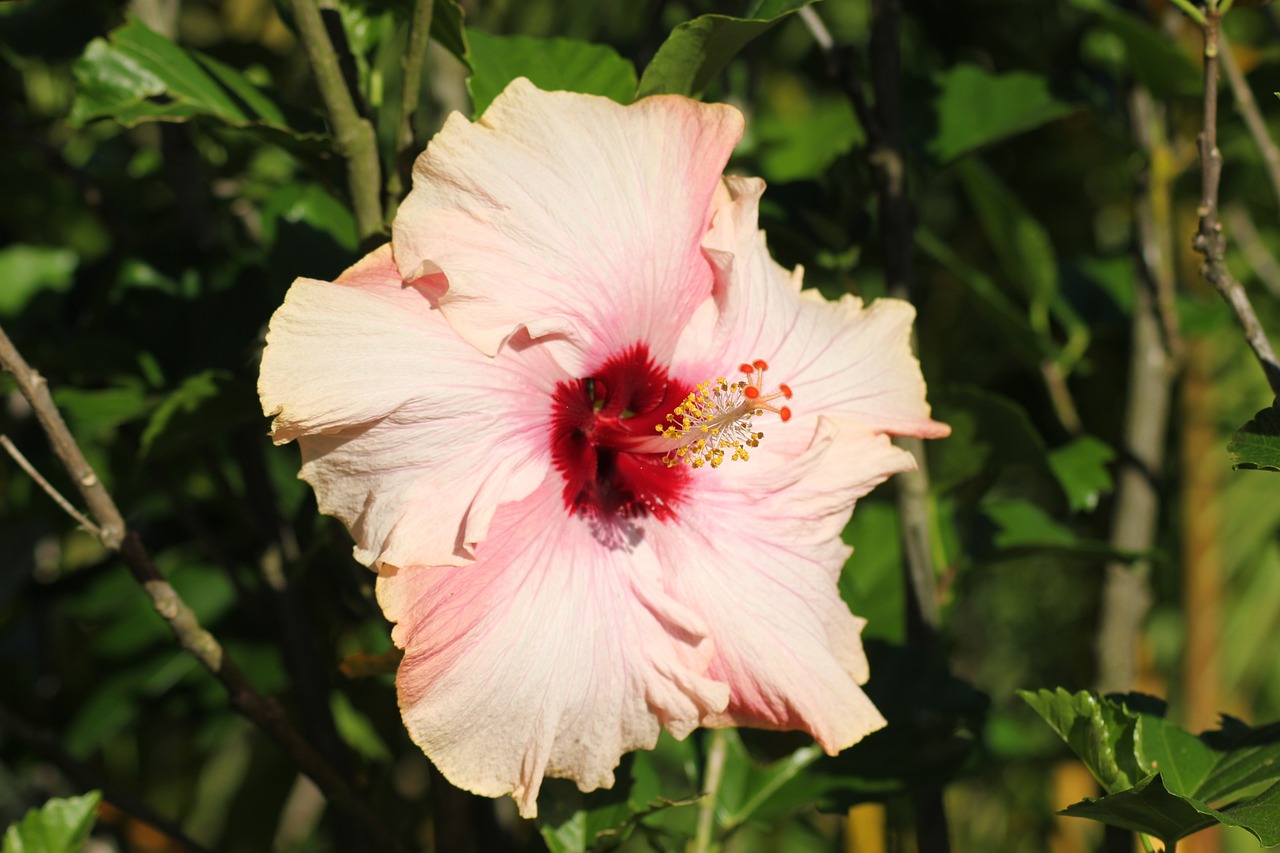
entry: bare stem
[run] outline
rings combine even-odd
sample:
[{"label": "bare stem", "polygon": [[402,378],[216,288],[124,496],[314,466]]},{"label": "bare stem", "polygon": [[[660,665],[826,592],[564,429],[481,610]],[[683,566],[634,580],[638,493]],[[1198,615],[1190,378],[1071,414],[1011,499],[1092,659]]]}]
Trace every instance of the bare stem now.
[{"label": "bare stem", "polygon": [[691,849],[692,853],[709,853],[712,848],[714,832],[716,808],[718,804],[719,789],[727,756],[727,730],[717,729],[710,732],[708,737],[709,745],[706,759],[703,782],[703,792],[698,814],[695,838]]},{"label": "bare stem", "polygon": [[403,188],[402,177],[402,167],[410,166],[415,150],[413,128],[413,118],[419,106],[422,72],[429,44],[434,0],[416,0],[410,26],[409,41],[405,55],[402,60],[402,95],[399,125],[395,142],[395,156],[387,171],[387,220],[393,216]]},{"label": "bare stem", "polygon": [[1217,103],[1220,50],[1219,13],[1211,9],[1205,20],[1204,37],[1205,79],[1203,125],[1199,140],[1202,169],[1202,192],[1199,210],[1200,224],[1192,246],[1205,257],[1200,272],[1215,288],[1232,309],[1248,343],[1262,367],[1272,391],[1280,395],[1280,363],[1243,287],[1233,276],[1225,261],[1226,242],[1219,216],[1219,190],[1223,160],[1217,144]]},{"label": "bare stem", "polygon": [[339,773],[292,727],[278,703],[258,693],[214,636],[201,626],[193,611],[164,577],[136,533],[129,531],[114,501],[93,472],[53,402],[46,381],[30,367],[0,327],[0,367],[13,375],[23,396],[28,400],[53,448],[88,505],[103,546],[121,554],[134,577],[148,595],[156,612],[165,620],[181,647],[198,659],[226,687],[232,707],[272,736],[303,772],[312,778],[336,809],[362,825],[379,849],[400,850],[400,843],[383,828],[375,815]]},{"label": "bare stem", "polygon": [[360,236],[365,239],[384,230],[380,200],[380,169],[375,133],[372,124],[360,115],[344,79],[337,55],[325,27],[320,10],[315,0],[287,0],[293,13],[300,39],[316,78],[316,82],[334,130],[339,150],[346,160],[348,183]]}]

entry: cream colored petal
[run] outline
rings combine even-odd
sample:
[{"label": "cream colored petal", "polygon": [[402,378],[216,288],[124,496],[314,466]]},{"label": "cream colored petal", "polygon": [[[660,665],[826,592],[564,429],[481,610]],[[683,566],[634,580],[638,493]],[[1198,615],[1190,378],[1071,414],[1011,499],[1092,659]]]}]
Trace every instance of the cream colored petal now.
[{"label": "cream colored petal", "polygon": [[406,279],[421,278],[458,334],[491,355],[519,328],[547,342],[570,373],[639,341],[661,360],[668,358],[682,325],[712,288],[712,271],[698,244],[720,200],[720,174],[743,129],[742,117],[734,108],[672,96],[655,96],[625,107],[601,97],[539,90],[522,78],[509,85],[476,124],[454,114],[415,165],[413,190],[401,207],[393,228],[397,260]]},{"label": "cream colored petal", "polygon": [[483,538],[497,504],[524,497],[542,481],[549,466],[545,425],[557,369],[536,347],[490,359],[459,339],[423,294],[402,284],[388,248],[383,246],[332,283],[299,278],[270,322],[258,386],[265,414],[275,417],[271,433],[278,444],[297,439],[304,455],[301,476],[314,487],[321,511],[338,517],[352,530],[358,559],[369,565],[382,558],[403,565],[465,562],[473,544]]},{"label": "cream colored petal", "polygon": [[397,680],[401,710],[411,736],[453,784],[485,796],[513,795],[523,816],[535,816],[537,795],[544,775],[571,778],[585,791],[614,785],[614,770],[624,752],[654,746],[661,725],[684,737],[704,716],[724,710],[729,690],[702,675],[712,654],[700,617],[663,591],[657,561],[643,538],[628,548],[607,547],[585,519],[566,516],[558,482],[550,482],[524,501],[499,508],[488,539],[477,547],[475,564],[456,568],[383,568],[378,584],[378,598],[387,617],[396,623],[393,640],[406,651]]}]

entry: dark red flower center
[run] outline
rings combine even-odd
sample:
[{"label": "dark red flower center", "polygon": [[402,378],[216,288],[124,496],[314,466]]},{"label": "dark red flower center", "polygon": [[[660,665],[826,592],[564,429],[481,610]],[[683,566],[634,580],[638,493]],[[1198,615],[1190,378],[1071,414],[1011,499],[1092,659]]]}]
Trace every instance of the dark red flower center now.
[{"label": "dark red flower center", "polygon": [[560,383],[553,394],[552,461],[564,478],[563,499],[568,510],[600,522],[651,516],[663,521],[672,518],[690,479],[685,466],[669,467],[662,451],[635,450],[647,443],[652,446],[656,434],[667,424],[667,416],[691,393],[691,385],[671,379],[666,369],[657,365],[644,344],[638,344],[606,360],[587,377]]}]

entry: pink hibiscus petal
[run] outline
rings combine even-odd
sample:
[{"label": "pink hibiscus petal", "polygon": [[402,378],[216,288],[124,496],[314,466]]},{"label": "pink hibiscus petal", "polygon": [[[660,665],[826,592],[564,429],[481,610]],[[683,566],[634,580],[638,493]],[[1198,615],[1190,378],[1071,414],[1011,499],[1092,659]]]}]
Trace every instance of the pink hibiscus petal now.
[{"label": "pink hibiscus petal", "polygon": [[849,422],[838,424],[822,419],[806,451],[786,465],[745,474],[751,462],[730,482],[714,472],[698,471],[699,501],[674,524],[652,528],[653,544],[665,567],[668,590],[703,616],[715,641],[716,652],[707,675],[730,685],[730,703],[723,712],[709,714],[703,721],[708,726],[741,725],[808,732],[832,755],[885,724],[860,687],[869,676],[860,638],[864,620],[852,616],[839,596],[836,581],[851,551],[838,537],[851,514],[855,499],[894,473],[913,467],[910,455],[892,445],[888,438]]},{"label": "pink hibiscus petal", "polygon": [[698,308],[677,349],[676,362],[694,374],[718,371],[744,360],[763,359],[770,367],[770,381],[789,385],[794,395],[790,407],[796,418],[819,416],[856,419],[870,428],[890,434],[937,438],[949,435],[950,427],[930,419],[923,378],[910,346],[914,307],[898,299],[880,299],[868,306],[850,295],[831,303],[814,290],[800,290],[801,269],[789,273],[772,260],[757,222],[758,201],[765,186],[761,180],[729,177],[725,183],[733,200],[717,209],[713,226],[704,238],[704,247],[716,270],[715,296]]},{"label": "pink hibiscus petal", "polygon": [[258,387],[265,414],[276,417],[271,432],[277,444],[298,439],[305,460],[300,474],[316,491],[321,511],[339,518],[353,531],[359,561],[433,565],[465,562],[471,546],[484,537],[491,516],[500,503],[525,497],[545,478],[550,464],[542,429],[549,393],[558,378],[555,365],[534,349],[489,358],[457,338],[422,293],[404,286],[386,245],[343,273],[335,283],[298,279],[270,323]]},{"label": "pink hibiscus petal", "polygon": [[545,775],[573,778],[584,791],[613,785],[615,768],[623,752],[654,746],[661,725],[683,738],[704,716],[725,710],[729,689],[703,676],[712,652],[702,620],[663,591],[659,562],[643,539],[626,548],[606,547],[587,520],[565,517],[557,483],[551,481],[520,503],[504,505],[493,520],[490,537],[476,548],[476,563],[461,568],[384,567],[378,582],[378,599],[387,617],[397,623],[392,638],[406,651],[397,679],[401,711],[411,736],[453,784],[486,796],[513,795],[523,816],[535,816],[537,792]]},{"label": "pink hibiscus petal", "polygon": [[545,338],[570,374],[642,340],[659,360],[668,358],[682,325],[712,289],[712,272],[698,244],[714,213],[714,202],[728,200],[720,187],[720,174],[743,129],[743,118],[734,108],[657,95],[625,108],[604,98],[538,90],[523,78],[513,82],[474,124],[454,114],[414,166],[414,188],[401,207],[393,229],[397,260],[406,280],[422,280],[458,334],[491,355],[521,327],[536,339]]}]

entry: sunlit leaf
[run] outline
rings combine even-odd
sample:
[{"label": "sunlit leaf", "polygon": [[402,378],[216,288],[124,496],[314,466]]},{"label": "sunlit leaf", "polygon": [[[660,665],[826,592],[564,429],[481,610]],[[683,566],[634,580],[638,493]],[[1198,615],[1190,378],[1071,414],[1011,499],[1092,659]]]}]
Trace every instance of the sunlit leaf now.
[{"label": "sunlit leaf", "polygon": [[758,156],[763,176],[770,181],[781,182],[816,179],[841,155],[846,153],[863,140],[864,134],[846,97],[827,95],[810,96],[803,92],[792,92],[785,89],[771,96],[768,109],[762,108],[756,115],[753,130],[759,146]]},{"label": "sunlit leaf", "polygon": [[109,118],[128,127],[147,121],[184,121],[201,116],[216,119],[229,125],[266,131],[275,142],[298,142],[304,138],[286,126],[283,114],[275,102],[234,68],[202,54],[179,45],[152,30],[134,17],[108,35],[91,42],[73,68],[78,85],[68,120],[77,127],[99,118]]},{"label": "sunlit leaf", "polygon": [[751,41],[773,27],[787,15],[809,4],[815,0],[760,0],[751,7],[747,16],[740,18],[714,14],[704,15],[681,24],[673,30],[644,71],[639,84],[638,96],[667,93],[699,96],[727,63]]},{"label": "sunlit leaf", "polygon": [[940,161],[945,162],[984,145],[1052,122],[1070,113],[1074,108],[1053,98],[1043,77],[1022,72],[993,74],[975,65],[959,64],[936,78],[940,91],[936,104],[938,131],[928,146],[930,153]]},{"label": "sunlit leaf", "polygon": [[982,505],[981,512],[994,526],[993,543],[998,550],[1026,547],[1069,547],[1076,543],[1077,537],[1072,531],[1051,517],[1043,508],[1028,500],[992,500]]},{"label": "sunlit leaf", "polygon": [[467,34],[473,71],[467,83],[472,99],[474,115],[478,117],[491,102],[514,78],[525,77],[542,89],[603,95],[621,103],[629,103],[637,91],[634,66],[609,47],[563,38],[544,39],[525,36],[497,36],[469,29]]},{"label": "sunlit leaf", "polygon": [[1072,749],[1108,793],[1129,789],[1148,774],[1139,758],[1135,739],[1139,717],[1122,706],[1087,691],[1072,694],[1061,687],[1055,690],[1019,691],[1020,695]]},{"label": "sunlit leaf", "polygon": [[70,288],[79,259],[74,251],[64,248],[24,245],[13,245],[0,250],[0,317],[15,317],[41,292],[64,292]]},{"label": "sunlit leaf", "polygon": [[1108,466],[1115,459],[1115,451],[1107,444],[1094,436],[1082,435],[1049,453],[1048,461],[1067,496],[1073,511],[1092,510],[1096,508],[1100,497],[1112,490],[1112,480]]},{"label": "sunlit leaf", "polygon": [[92,791],[82,796],[50,800],[41,807],[30,809],[22,819],[8,827],[4,835],[3,853],[80,853],[94,824],[97,806],[101,798],[100,792]]},{"label": "sunlit leaf", "polygon": [[855,549],[838,579],[841,596],[853,612],[868,621],[862,636],[879,638],[892,642],[905,642],[906,589],[903,581],[901,537],[896,508],[891,502],[869,500],[860,502],[841,538]]},{"label": "sunlit leaf", "polygon": [[1088,691],[1072,694],[1060,688],[1020,694],[1078,754],[1109,794],[1099,799],[1087,799],[1066,809],[1062,814],[1084,817],[1151,835],[1170,843],[1218,822],[1244,828],[1266,846],[1280,845],[1280,724],[1255,729],[1226,716],[1221,729],[1194,736],[1165,720],[1163,703],[1138,694],[1104,698]]},{"label": "sunlit leaf", "polygon": [[[694,798],[671,799],[680,788],[663,782],[654,765],[655,752],[642,752],[625,755],[615,774],[618,780],[613,788],[584,794],[572,782],[558,779],[545,779],[539,799],[539,830],[543,840],[552,853],[577,853],[610,848],[627,839],[640,821],[692,803]],[[665,752],[664,744],[675,744],[665,733],[656,752]],[[679,750],[688,744],[676,744]]]}]

